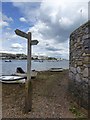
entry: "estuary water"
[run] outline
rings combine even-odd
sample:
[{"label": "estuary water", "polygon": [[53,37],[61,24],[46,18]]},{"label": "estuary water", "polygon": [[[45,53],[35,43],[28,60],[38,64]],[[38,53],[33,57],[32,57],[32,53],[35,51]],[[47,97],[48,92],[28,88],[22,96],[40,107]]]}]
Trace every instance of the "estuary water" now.
[{"label": "estuary water", "polygon": [[[56,61],[48,61],[44,60],[42,63],[42,61],[38,62],[40,61],[36,61],[32,60],[32,67],[31,68],[32,70],[41,71],[49,70],[51,68],[59,68],[68,69],[69,67],[69,61],[68,60]],[[1,73],[0,71],[0,73],[3,75],[10,75],[15,73],[16,72],[16,68],[19,67],[21,67],[26,73],[27,69],[27,60],[12,60],[12,62],[5,62],[5,60],[0,60]]]}]

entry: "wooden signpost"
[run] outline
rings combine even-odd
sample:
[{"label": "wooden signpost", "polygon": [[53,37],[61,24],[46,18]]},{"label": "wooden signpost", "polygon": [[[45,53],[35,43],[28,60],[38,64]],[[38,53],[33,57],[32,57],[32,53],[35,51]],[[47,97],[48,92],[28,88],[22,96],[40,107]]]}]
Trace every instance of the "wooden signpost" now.
[{"label": "wooden signpost", "polygon": [[25,111],[26,113],[30,111],[31,111],[32,107],[32,89],[31,76],[31,46],[33,45],[37,45],[38,43],[38,41],[36,40],[31,40],[32,36],[31,32],[28,32],[28,34],[24,32],[17,29],[15,31],[16,34],[27,39],[27,78],[25,84],[25,96],[26,94],[25,101]]}]

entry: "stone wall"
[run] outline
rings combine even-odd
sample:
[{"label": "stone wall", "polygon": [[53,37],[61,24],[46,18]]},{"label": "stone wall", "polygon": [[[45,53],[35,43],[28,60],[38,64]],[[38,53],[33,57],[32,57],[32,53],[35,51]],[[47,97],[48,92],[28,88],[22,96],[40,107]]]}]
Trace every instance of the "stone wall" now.
[{"label": "stone wall", "polygon": [[75,99],[78,104],[86,109],[88,109],[89,103],[89,93],[90,77],[90,21],[88,21],[88,22],[81,26],[73,32],[72,33],[70,36],[70,55],[69,72],[69,91],[71,92]]}]

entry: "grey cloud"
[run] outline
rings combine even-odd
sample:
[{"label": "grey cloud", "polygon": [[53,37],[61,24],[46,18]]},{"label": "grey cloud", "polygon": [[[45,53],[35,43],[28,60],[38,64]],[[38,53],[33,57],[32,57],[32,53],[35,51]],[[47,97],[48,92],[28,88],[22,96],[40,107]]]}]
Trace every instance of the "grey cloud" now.
[{"label": "grey cloud", "polygon": [[[40,21],[45,24],[44,28],[39,28],[37,32],[41,34],[43,39],[47,40],[48,39],[54,39],[56,43],[61,43],[65,42],[68,38],[71,32],[79,26],[80,26],[81,17],[75,12],[75,7],[72,13],[72,10],[70,10],[74,8],[71,8],[67,9],[63,11],[62,12],[62,8],[60,7],[57,8],[59,9],[55,11],[53,7],[52,6],[52,5],[48,6],[50,5],[47,5],[51,3],[45,4],[47,3],[35,2],[31,2],[27,3],[27,2],[25,3],[22,2],[18,3],[13,3],[13,5],[20,8],[20,10],[25,16],[27,20],[30,24],[38,24],[38,21]],[[70,22],[64,25],[63,21],[63,17],[69,18],[72,23],[73,24],[68,25]],[[56,12],[56,13],[54,17],[54,18],[50,15],[54,13],[53,12]],[[85,21],[84,17],[82,22],[84,22]],[[73,14],[77,14],[76,16]],[[67,10],[68,10],[69,11],[65,11]],[[68,8],[68,6],[66,7]],[[61,24],[60,22],[61,20]],[[48,30],[47,28],[48,26]]]},{"label": "grey cloud", "polygon": [[53,47],[50,46],[46,47],[46,50],[51,51],[62,51],[62,49],[60,49]]},{"label": "grey cloud", "polygon": [[54,23],[56,24],[51,23],[47,23],[50,21],[46,21],[46,22],[47,25],[45,25],[49,27],[49,29],[43,29],[45,30],[39,29],[39,31],[42,35],[44,39],[54,39],[56,41],[61,43],[66,41],[73,30],[77,28],[79,25],[80,27],[80,21],[78,18],[77,21],[74,22],[76,23],[71,26],[68,26],[70,27],[66,29],[65,26],[61,27],[59,23],[60,22]]},{"label": "grey cloud", "polygon": [[[42,35],[44,40],[45,39],[53,39],[57,42],[61,43],[66,41],[73,30],[80,26],[81,19],[80,14],[79,16],[77,13],[76,18],[73,13],[71,16],[71,17],[67,18],[70,19],[72,24],[68,25],[69,24],[68,21],[66,25],[65,26],[62,22],[63,22],[61,18],[62,18],[61,10],[57,11],[56,17],[53,23],[52,17],[50,17],[50,14],[54,11],[52,11],[46,7],[47,8],[43,10],[41,9],[40,8],[40,13],[38,17],[39,17],[39,20],[43,23],[45,23],[45,28],[43,29],[39,29],[39,31]],[[86,20],[85,18],[82,18],[82,22],[83,24]],[[60,18],[61,19],[61,25],[60,22]],[[48,27],[50,29],[47,29],[47,25]],[[66,14],[69,14],[68,11]],[[68,15],[64,15],[66,16]],[[75,18],[73,18],[74,16]]]}]

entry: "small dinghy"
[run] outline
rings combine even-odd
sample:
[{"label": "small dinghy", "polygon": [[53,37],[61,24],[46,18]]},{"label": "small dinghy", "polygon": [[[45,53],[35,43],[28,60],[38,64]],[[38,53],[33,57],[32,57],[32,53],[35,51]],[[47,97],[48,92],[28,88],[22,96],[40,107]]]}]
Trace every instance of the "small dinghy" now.
[{"label": "small dinghy", "polygon": [[54,72],[62,72],[63,70],[63,68],[50,68],[49,71]]},{"label": "small dinghy", "polygon": [[[16,71],[15,75],[20,76],[26,78],[27,78],[27,73],[20,67],[19,66],[16,70]],[[37,72],[34,70],[32,70],[31,73],[31,79],[35,78],[37,76]]]},{"label": "small dinghy", "polygon": [[13,62],[10,60],[5,60],[5,62]]},{"label": "small dinghy", "polygon": [[25,78],[23,77],[10,75],[4,75],[0,76],[0,82],[3,83],[25,83]]}]

